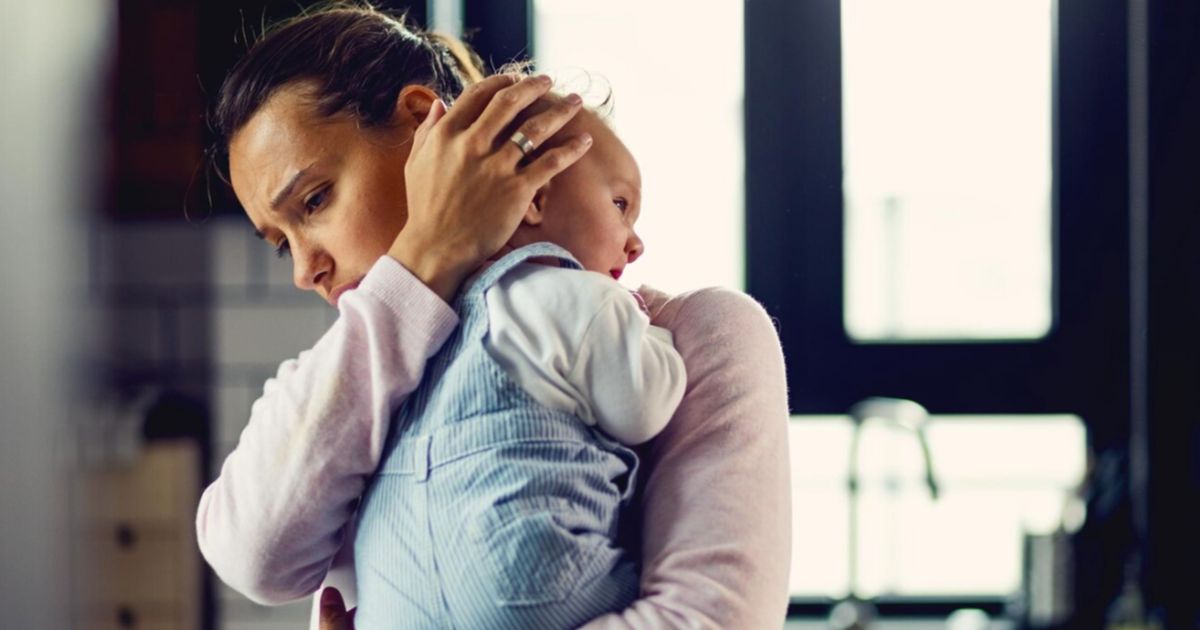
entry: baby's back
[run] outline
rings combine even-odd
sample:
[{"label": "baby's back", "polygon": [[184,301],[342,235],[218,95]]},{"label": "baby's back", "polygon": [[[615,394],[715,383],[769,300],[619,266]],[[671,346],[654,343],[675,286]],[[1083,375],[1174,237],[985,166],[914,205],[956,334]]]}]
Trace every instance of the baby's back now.
[{"label": "baby's back", "polygon": [[637,462],[633,452],[602,435],[571,414],[541,405],[501,367],[484,346],[489,324],[484,292],[523,258],[545,252],[536,248],[519,250],[493,265],[465,289],[457,305],[462,320],[460,327],[430,363],[422,383],[396,415],[379,470],[363,499],[354,549],[360,627],[487,627],[492,628],[575,627],[601,614],[624,607],[638,595],[637,574],[631,559],[613,544],[620,506],[628,497]]}]

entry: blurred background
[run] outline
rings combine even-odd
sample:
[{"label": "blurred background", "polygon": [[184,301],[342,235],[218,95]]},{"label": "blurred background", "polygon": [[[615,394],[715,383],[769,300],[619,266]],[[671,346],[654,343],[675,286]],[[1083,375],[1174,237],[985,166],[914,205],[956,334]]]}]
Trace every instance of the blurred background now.
[{"label": "blurred background", "polygon": [[[1182,0],[778,0],[687,2],[680,0],[432,0],[380,3],[436,30],[464,35],[492,66],[527,57],[574,88],[581,79],[612,88],[614,124],[640,162],[646,189],[640,230],[648,252],[624,279],[676,292],[713,284],[745,289],[776,318],[789,366],[794,528],[789,628],[1200,628],[1200,604],[1190,589],[1200,562],[1196,505],[1200,492],[1200,4]],[[300,12],[310,2],[253,0],[4,0],[0,14],[0,358],[0,627],[268,630],[305,628],[309,604],[261,608],[218,583],[198,556],[192,525],[196,500],[234,444],[265,379],[333,323],[336,312],[292,287],[290,267],[256,239],[232,197],[205,167],[206,113],[225,73],[265,25]]]}]

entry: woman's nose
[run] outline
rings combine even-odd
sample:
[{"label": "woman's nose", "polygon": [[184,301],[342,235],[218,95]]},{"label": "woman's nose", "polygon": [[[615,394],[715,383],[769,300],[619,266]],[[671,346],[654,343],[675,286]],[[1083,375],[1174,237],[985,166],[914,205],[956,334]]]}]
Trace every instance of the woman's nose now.
[{"label": "woman's nose", "polygon": [[637,260],[644,252],[644,245],[639,236],[635,233],[631,232],[629,239],[627,241],[625,249],[627,254],[627,264],[630,264]]},{"label": "woman's nose", "polygon": [[330,266],[328,257],[318,251],[310,249],[306,251],[293,246],[292,250],[293,258],[293,278],[295,286],[302,290],[315,291],[317,287],[321,286],[330,271]]}]

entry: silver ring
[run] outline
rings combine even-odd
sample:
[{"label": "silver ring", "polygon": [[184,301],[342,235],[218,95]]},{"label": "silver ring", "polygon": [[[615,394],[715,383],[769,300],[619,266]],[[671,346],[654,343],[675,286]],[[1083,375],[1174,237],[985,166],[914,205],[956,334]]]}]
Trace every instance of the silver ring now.
[{"label": "silver ring", "polygon": [[510,141],[514,143],[520,149],[524,156],[528,156],[534,149],[534,143],[524,134],[520,131],[516,131],[510,138]]}]

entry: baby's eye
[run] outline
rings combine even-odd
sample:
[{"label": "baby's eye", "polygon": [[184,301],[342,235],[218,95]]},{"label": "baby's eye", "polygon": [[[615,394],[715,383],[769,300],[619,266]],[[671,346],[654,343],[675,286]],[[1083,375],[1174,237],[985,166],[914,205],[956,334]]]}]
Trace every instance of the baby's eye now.
[{"label": "baby's eye", "polygon": [[304,200],[304,205],[307,211],[314,211],[320,207],[324,202],[328,194],[328,186],[315,192]]},{"label": "baby's eye", "polygon": [[275,253],[277,257],[282,258],[287,257],[290,253],[290,247],[286,239],[282,239],[278,244],[275,249]]},{"label": "baby's eye", "polygon": [[623,198],[613,198],[613,203],[620,211],[625,212],[628,207],[628,201]]}]

